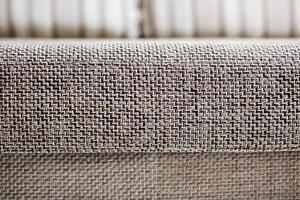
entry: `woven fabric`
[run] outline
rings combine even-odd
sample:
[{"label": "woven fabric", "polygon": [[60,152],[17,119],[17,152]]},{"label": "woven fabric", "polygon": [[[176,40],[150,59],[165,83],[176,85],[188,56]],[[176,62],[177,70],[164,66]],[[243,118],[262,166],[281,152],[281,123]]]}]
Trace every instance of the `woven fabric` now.
[{"label": "woven fabric", "polygon": [[300,43],[295,41],[207,42],[192,41],[186,42],[134,41],[130,42],[120,41],[103,42],[97,41],[8,41],[0,41],[0,199],[269,199],[300,200]]},{"label": "woven fabric", "polygon": [[276,153],[172,153],[155,154],[143,153],[137,154],[133,153],[95,154],[0,154],[0,199],[7,199],[250,199],[270,199],[295,200],[300,198],[300,152],[278,152]]},{"label": "woven fabric", "polygon": [[9,41],[0,43],[0,153],[27,152],[154,152],[251,151],[296,151],[300,149],[300,44],[296,42],[196,42],[149,42],[145,41],[135,42],[114,41],[110,42],[74,42],[70,41],[18,42]]}]

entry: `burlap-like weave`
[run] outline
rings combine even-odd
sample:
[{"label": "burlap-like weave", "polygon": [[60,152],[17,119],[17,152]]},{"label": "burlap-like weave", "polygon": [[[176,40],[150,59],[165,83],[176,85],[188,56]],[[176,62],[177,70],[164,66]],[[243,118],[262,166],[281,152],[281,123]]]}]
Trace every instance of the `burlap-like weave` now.
[{"label": "burlap-like weave", "polygon": [[58,42],[4,42],[0,43],[0,89],[1,93],[0,106],[0,129],[1,133],[0,152],[155,152],[249,151],[295,151],[300,149],[300,44],[296,42],[218,42],[212,43],[204,42]]},{"label": "burlap-like weave", "polygon": [[250,199],[300,199],[300,154],[296,152],[278,152],[276,153],[176,153],[153,154],[145,153],[137,154],[133,153],[97,154],[23,154],[1,155],[0,164],[0,199],[7,199]]},{"label": "burlap-like weave", "polygon": [[300,43],[295,41],[207,42],[115,41],[106,42],[92,41],[1,41],[0,46],[0,199],[300,199]]}]

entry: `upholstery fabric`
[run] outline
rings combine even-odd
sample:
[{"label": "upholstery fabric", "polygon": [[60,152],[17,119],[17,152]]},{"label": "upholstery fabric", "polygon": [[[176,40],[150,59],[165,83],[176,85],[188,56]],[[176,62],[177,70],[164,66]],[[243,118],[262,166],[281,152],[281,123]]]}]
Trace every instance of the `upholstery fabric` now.
[{"label": "upholstery fabric", "polygon": [[1,179],[0,194],[0,199],[250,199],[300,199],[300,154],[296,152],[282,152],[268,153],[163,153],[141,153],[87,154],[6,154],[0,156],[0,175]]},{"label": "upholstery fabric", "polygon": [[19,40],[0,41],[0,199],[300,199],[300,42],[295,40],[261,41],[252,40],[192,41],[147,41],[121,41]]},{"label": "upholstery fabric", "polygon": [[3,43],[0,48],[1,70],[1,93],[0,108],[1,152],[138,152],[142,151],[151,152],[163,151],[182,152],[225,151],[292,151],[300,149],[300,106],[300,45],[291,43],[243,43],[175,42],[89,42],[83,43],[35,42],[15,43]]}]

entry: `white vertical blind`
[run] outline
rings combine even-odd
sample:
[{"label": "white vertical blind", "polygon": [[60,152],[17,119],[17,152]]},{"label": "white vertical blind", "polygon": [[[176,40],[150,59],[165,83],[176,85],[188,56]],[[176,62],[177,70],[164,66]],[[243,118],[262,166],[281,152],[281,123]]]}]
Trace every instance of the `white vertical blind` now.
[{"label": "white vertical blind", "polygon": [[243,18],[242,16],[243,22],[243,28],[245,36],[250,37],[259,37],[263,36],[264,32],[264,27],[263,4],[263,0],[243,0],[242,3],[242,10]]},{"label": "white vertical blind", "polygon": [[194,32],[193,17],[192,9],[193,7],[192,0],[172,0],[172,13],[173,29],[174,35],[178,37],[189,37],[193,36]]},{"label": "white vertical blind", "polygon": [[121,37],[125,35],[125,13],[124,9],[125,7],[124,0],[104,0],[104,27],[106,34],[106,36],[115,37]]},{"label": "white vertical blind", "polygon": [[103,36],[104,30],[104,13],[103,0],[84,0],[82,5],[83,13],[82,18],[83,16],[83,26],[85,34],[85,36],[90,37],[94,37]]},{"label": "white vertical blind", "polygon": [[9,18],[8,14],[9,16],[8,7],[9,9],[8,2],[10,0],[0,0],[0,36],[8,36],[10,32],[9,27]]},{"label": "white vertical blind", "polygon": [[150,37],[212,37],[216,36],[235,37],[286,37],[295,36],[300,37],[300,0],[0,0],[0,36],[5,37],[9,36],[26,37],[34,36],[43,37],[50,37],[54,36],[63,37],[76,37],[80,36],[91,37],[120,37],[137,38],[141,36]]},{"label": "white vertical blind", "polygon": [[174,0],[152,0],[151,3],[153,14],[154,27],[155,31],[157,37],[170,37],[172,34],[172,18],[171,11],[172,1]]},{"label": "white vertical blind", "polygon": [[151,12],[152,10],[151,5],[151,1],[147,0],[141,0],[142,2],[142,19],[143,17],[142,26],[142,35],[145,37],[153,37],[154,35],[155,29],[154,31],[153,14]]},{"label": "white vertical blind", "polygon": [[32,20],[32,27],[34,35],[40,37],[49,37],[53,36],[54,31],[53,14],[53,9],[52,0],[31,0],[32,2],[32,16],[31,14]]},{"label": "white vertical blind", "polygon": [[141,18],[141,14],[139,6],[139,0],[124,0],[125,2],[125,6],[124,10],[125,14],[125,22],[126,36],[130,38],[136,38],[140,36],[139,25],[140,27]]},{"label": "white vertical blind", "polygon": [[57,35],[61,37],[77,37],[80,35],[81,23],[81,14],[82,4],[81,0],[54,0],[55,6],[54,10],[56,31],[57,31]]},{"label": "white vertical blind", "polygon": [[293,22],[292,26],[293,24],[294,36],[300,37],[300,0],[294,0],[293,3],[292,8],[293,6],[293,13],[294,17],[293,20],[294,24]]},{"label": "white vertical blind", "polygon": [[265,12],[266,18],[266,28],[267,34],[268,36],[281,37],[288,37],[291,33],[292,18],[291,13],[291,1],[289,0],[266,0],[266,14]]},{"label": "white vertical blind", "polygon": [[220,35],[221,31],[221,4],[220,4],[222,0],[194,0],[194,7],[193,11],[195,12],[195,31],[197,36],[216,36]]},{"label": "white vertical blind", "polygon": [[30,0],[9,0],[10,6],[10,11],[11,25],[14,32],[17,37],[29,37],[31,34],[30,14],[31,2]]},{"label": "white vertical blind", "polygon": [[223,11],[223,20],[224,30],[224,34],[229,37],[237,37],[241,35],[242,31],[242,21],[241,0],[224,0],[222,1]]}]

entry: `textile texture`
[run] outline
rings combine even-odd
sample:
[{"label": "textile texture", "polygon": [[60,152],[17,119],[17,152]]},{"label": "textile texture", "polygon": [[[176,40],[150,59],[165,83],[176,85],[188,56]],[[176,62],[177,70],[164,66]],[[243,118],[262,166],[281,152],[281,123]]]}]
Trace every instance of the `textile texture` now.
[{"label": "textile texture", "polygon": [[279,41],[105,41],[18,41],[8,40],[0,42],[0,199],[187,199],[300,199],[300,42],[291,40]]},{"label": "textile texture", "polygon": [[160,154],[142,153],[84,154],[23,154],[1,155],[0,166],[0,175],[1,179],[0,194],[0,199],[120,199],[250,199],[300,199],[300,154],[296,152],[278,152],[276,153],[168,153]]}]

